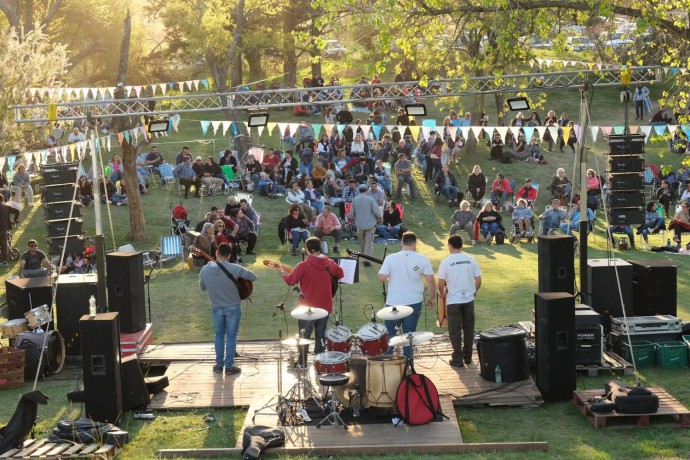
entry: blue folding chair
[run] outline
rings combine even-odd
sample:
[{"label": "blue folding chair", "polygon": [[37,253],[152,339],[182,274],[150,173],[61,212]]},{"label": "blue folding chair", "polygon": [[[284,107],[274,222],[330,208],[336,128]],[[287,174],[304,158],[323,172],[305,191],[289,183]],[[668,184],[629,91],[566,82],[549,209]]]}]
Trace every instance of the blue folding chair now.
[{"label": "blue folding chair", "polygon": [[160,263],[160,268],[164,262],[175,259],[179,257],[182,260],[184,260],[184,249],[181,236],[176,235],[174,236],[165,236],[161,238],[161,253],[159,261]]}]

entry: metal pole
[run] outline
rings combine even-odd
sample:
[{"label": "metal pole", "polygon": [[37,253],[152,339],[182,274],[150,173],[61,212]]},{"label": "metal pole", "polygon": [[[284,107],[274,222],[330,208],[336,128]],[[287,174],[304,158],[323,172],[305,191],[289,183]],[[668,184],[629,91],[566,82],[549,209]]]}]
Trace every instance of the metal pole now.
[{"label": "metal pole", "polygon": [[589,225],[587,210],[587,150],[585,144],[588,121],[588,103],[587,99],[590,86],[589,82],[585,79],[581,88],[580,118],[581,134],[579,159],[580,157],[580,212],[581,216],[579,232],[580,236],[579,253],[580,299],[584,303],[588,289],[587,282],[588,235]]},{"label": "metal pole", "polygon": [[106,282],[104,241],[102,228],[101,213],[100,184],[99,158],[96,151],[96,130],[94,124],[97,122],[94,120],[90,130],[92,153],[92,169],[94,202],[94,214],[96,230],[95,243],[97,270],[98,304],[100,313],[108,311],[108,305],[106,295]]}]

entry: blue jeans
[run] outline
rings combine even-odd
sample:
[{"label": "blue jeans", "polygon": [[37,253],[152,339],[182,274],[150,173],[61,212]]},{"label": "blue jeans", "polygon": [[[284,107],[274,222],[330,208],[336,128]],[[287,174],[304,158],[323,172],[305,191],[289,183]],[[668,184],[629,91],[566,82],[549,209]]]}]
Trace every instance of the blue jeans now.
[{"label": "blue jeans", "polygon": [[[388,331],[388,336],[389,340],[396,336],[396,326],[402,326],[402,334],[416,331],[418,320],[421,315],[423,301],[408,306],[413,307],[413,313],[409,316],[406,317],[401,320],[386,320],[384,323]],[[404,354],[407,358],[412,357],[412,351],[409,346],[404,346]],[[394,350],[393,346],[388,348],[388,354],[392,354]]]},{"label": "blue jeans", "polygon": [[458,200],[458,187],[454,186],[450,185],[452,186],[445,186],[440,189],[440,192],[445,196],[447,200],[451,200],[456,201]]},{"label": "blue jeans", "polygon": [[498,231],[500,227],[498,223],[494,222],[490,223],[485,222],[480,225],[481,232],[484,237],[485,237],[489,234],[493,236],[494,236],[497,231]]},{"label": "blue jeans", "polygon": [[323,208],[324,204],[322,201],[318,200],[309,200],[310,205],[317,210],[317,215],[322,213]]},{"label": "blue jeans", "polygon": [[579,221],[575,222],[565,223],[560,224],[560,231],[564,234],[568,235],[573,236],[572,230],[578,230],[579,232],[579,225],[580,225]]},{"label": "blue jeans", "polygon": [[242,312],[240,307],[235,307],[226,306],[222,307],[212,307],[212,313],[215,335],[216,367],[232,368],[234,365],[234,359],[236,350],[237,338]]},{"label": "blue jeans", "polygon": [[507,198],[507,193],[505,192],[498,192],[492,191],[490,197],[491,195],[491,201],[496,204],[500,207],[502,208]]},{"label": "blue jeans", "polygon": [[299,333],[303,328],[305,331],[304,338],[310,338],[313,331],[315,332],[315,344],[314,353],[318,354],[325,351],[326,330],[328,325],[329,316],[328,315],[323,318],[314,321],[298,320]]},{"label": "blue jeans", "polygon": [[397,239],[398,234],[400,229],[400,225],[397,225],[393,226],[389,231],[386,225],[378,225],[377,228],[378,233],[383,237],[387,239]]},{"label": "blue jeans", "polygon": [[301,241],[307,242],[306,241],[309,236],[309,232],[305,230],[301,231],[293,231],[292,233],[293,237],[292,244],[292,252],[294,253],[296,252],[300,242]]},{"label": "blue jeans", "polygon": [[230,183],[228,179],[225,175],[221,173],[214,176],[213,177],[222,179],[224,183],[222,188],[223,192],[228,186],[229,188]]},{"label": "blue jeans", "polygon": [[645,242],[649,241],[648,240],[648,236],[649,234],[653,234],[654,233],[649,230],[652,228],[657,227],[656,233],[658,233],[661,226],[665,225],[665,219],[661,217],[659,217],[650,227],[645,224],[640,230],[640,232],[642,235]]}]

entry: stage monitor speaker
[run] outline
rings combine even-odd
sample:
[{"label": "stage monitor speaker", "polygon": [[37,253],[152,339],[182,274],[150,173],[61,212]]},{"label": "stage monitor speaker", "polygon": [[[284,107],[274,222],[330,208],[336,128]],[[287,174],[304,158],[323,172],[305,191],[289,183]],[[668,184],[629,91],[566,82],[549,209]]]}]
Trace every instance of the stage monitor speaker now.
[{"label": "stage monitor speaker", "polygon": [[639,173],[643,171],[644,158],[638,155],[630,156],[617,156],[609,157],[607,171],[611,173],[626,173],[637,172]]},{"label": "stage monitor speaker", "polygon": [[113,252],[106,255],[108,298],[109,311],[120,312],[120,328],[122,332],[127,333],[137,332],[144,329],[146,325],[146,319],[144,285],[143,253],[139,252]]},{"label": "stage monitor speaker", "polygon": [[6,300],[8,307],[8,319],[23,319],[25,313],[32,309],[42,305],[52,305],[52,290],[50,277],[42,277],[38,278],[16,278],[5,281],[6,291]]},{"label": "stage monitor speaker", "polygon": [[574,237],[566,235],[546,235],[538,237],[538,282],[539,292],[567,292],[573,294],[575,293],[574,256]]},{"label": "stage monitor speaker", "polygon": [[74,192],[76,184],[74,183],[70,183],[68,184],[56,185],[48,186],[44,187],[42,198],[42,202],[46,203],[61,202],[73,200],[75,196]]},{"label": "stage monitor speaker", "polygon": [[137,355],[133,354],[122,359],[122,386],[123,410],[127,411],[148,405],[150,402],[150,397]]},{"label": "stage monitor speaker", "polygon": [[676,265],[669,261],[661,260],[629,260],[628,262],[632,265],[633,311],[636,316],[670,315],[677,317],[677,270]]},{"label": "stage monitor speaker", "polygon": [[638,191],[634,191],[630,192],[610,192],[608,198],[609,208],[640,208],[644,206],[644,196],[642,192]]},{"label": "stage monitor speaker", "polygon": [[644,153],[645,135],[643,134],[612,135],[607,138],[608,148],[608,153],[610,156],[619,155],[638,155]]},{"label": "stage monitor speaker", "polygon": [[99,305],[103,303],[98,300],[97,274],[62,274],[58,278],[56,297],[56,305],[57,329],[61,332],[65,342],[65,348],[67,356],[79,356],[81,352],[81,341],[79,333],[79,321],[82,316],[89,314],[89,298],[93,295]]},{"label": "stage monitor speaker", "polygon": [[568,401],[572,399],[573,392],[576,388],[575,323],[575,299],[573,295],[563,292],[535,293],[535,312],[536,322],[535,326],[536,342],[537,386],[541,392],[545,402]]},{"label": "stage monitor speaker", "polygon": [[54,185],[69,184],[71,185],[76,184],[79,170],[79,163],[59,163],[55,164],[44,165],[41,169],[45,186]]},{"label": "stage monitor speaker", "polygon": [[623,317],[623,312],[615,270],[617,269],[623,298],[623,303],[626,307],[626,316],[633,316],[633,309],[632,265],[621,259],[589,259],[587,263],[587,290],[584,303],[590,306],[597,312],[604,315],[604,324],[608,333],[610,325],[610,317]]},{"label": "stage monitor speaker", "polygon": [[623,173],[619,174],[609,174],[608,178],[609,180],[609,190],[614,191],[623,191],[630,190],[628,191],[642,190],[644,186],[643,185],[642,178],[639,173]]},{"label": "stage monitor speaker", "polygon": [[92,318],[86,314],[79,320],[79,331],[81,338],[81,350],[85,396],[85,406],[86,416],[94,421],[117,424],[123,410],[121,365],[120,356],[120,343],[118,319],[118,313],[101,313]]}]

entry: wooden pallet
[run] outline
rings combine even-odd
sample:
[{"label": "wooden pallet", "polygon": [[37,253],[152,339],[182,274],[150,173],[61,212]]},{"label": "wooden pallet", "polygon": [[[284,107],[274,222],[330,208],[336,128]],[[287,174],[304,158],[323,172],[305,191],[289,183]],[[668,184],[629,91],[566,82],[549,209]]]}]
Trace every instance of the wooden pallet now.
[{"label": "wooden pallet", "polygon": [[586,374],[590,377],[596,377],[602,372],[611,372],[620,375],[632,375],[634,371],[633,365],[617,354],[613,352],[606,351],[603,355],[603,363],[599,365],[594,364],[592,365],[583,365],[579,364],[575,366],[578,373]]},{"label": "wooden pallet", "polygon": [[589,399],[601,399],[603,391],[598,390],[575,391],[573,395],[573,401],[577,409],[588,418],[595,428],[631,428],[645,426],[659,426],[681,428],[690,428],[690,411],[663,389],[659,388],[648,388],[659,397],[659,408],[657,412],[652,414],[636,414],[618,413],[614,411],[610,413],[597,413],[592,411]]},{"label": "wooden pallet", "polygon": [[50,442],[46,439],[37,440],[29,439],[24,442],[22,448],[18,449],[12,449],[0,456],[0,459],[17,459],[30,458],[53,459],[104,459],[111,458],[117,455],[121,449],[113,445],[93,443],[85,444],[69,442],[56,443]]}]

